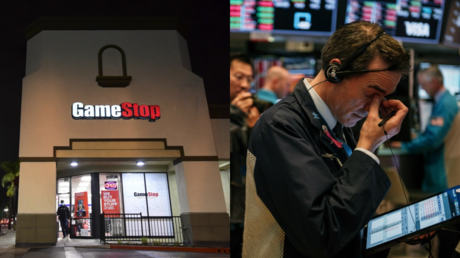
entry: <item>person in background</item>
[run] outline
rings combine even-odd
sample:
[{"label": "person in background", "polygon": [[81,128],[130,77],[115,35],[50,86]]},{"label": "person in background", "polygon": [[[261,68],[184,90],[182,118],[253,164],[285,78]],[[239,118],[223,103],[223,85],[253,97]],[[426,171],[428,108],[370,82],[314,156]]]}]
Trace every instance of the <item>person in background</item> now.
[{"label": "person in background", "polygon": [[246,161],[247,147],[250,134],[253,127],[262,112],[272,105],[272,103],[255,98],[249,91],[253,78],[253,72],[251,59],[246,54],[230,54],[230,138],[231,142],[230,153],[230,176],[231,184],[230,188],[231,192],[230,205],[231,248],[231,257],[241,257],[243,232],[244,226],[245,200]]},{"label": "person in background", "polygon": [[[404,142],[394,141],[390,143],[390,146],[403,149],[413,154],[423,154],[424,158],[424,176],[422,184],[422,190],[428,193],[437,193],[446,190],[448,186],[444,160],[444,140],[448,133],[459,110],[457,100],[445,89],[443,75],[437,66],[432,66],[424,70],[421,70],[417,75],[418,82],[422,87],[434,100],[434,106],[425,131],[410,142]],[[444,257],[449,258],[454,257],[458,258],[460,255],[455,249],[460,240],[459,234],[455,232],[443,230],[438,230],[439,244],[438,252],[440,257]],[[455,225],[449,228],[456,231],[460,230],[459,225]]]},{"label": "person in background", "polygon": [[58,207],[57,214],[59,217],[59,219],[63,235],[63,239],[64,239],[69,236],[69,226],[68,221],[70,218],[70,211],[68,207],[64,204],[64,200],[61,200],[61,205]]},{"label": "person in background", "polygon": [[272,66],[267,72],[265,80],[265,83],[261,89],[257,93],[257,98],[263,100],[268,101],[274,104],[280,99],[284,98],[289,92],[290,88],[290,76],[288,70],[282,67],[278,66]]},{"label": "person in background", "polygon": [[[313,80],[301,79],[293,92],[262,114],[252,130],[247,154],[246,205],[243,252],[243,258],[264,257],[276,258],[349,257],[358,258],[363,257],[363,228],[374,215],[390,186],[390,180],[379,164],[379,160],[373,153],[378,146],[399,132],[402,122],[408,111],[401,101],[383,98],[396,89],[402,75],[407,75],[410,69],[410,56],[395,39],[390,36],[377,24],[362,21],[347,24],[335,31],[321,51],[322,69]],[[357,144],[349,128],[366,117]],[[377,125],[392,111],[396,112],[382,128]],[[374,255],[386,258],[388,250]],[[345,71],[354,71],[344,75],[338,74]]]},{"label": "person in background", "polygon": [[425,173],[422,185],[422,190],[426,192],[433,193],[440,192],[448,188],[444,160],[444,140],[448,133],[451,127],[455,117],[459,109],[456,99],[445,88],[443,84],[443,75],[437,66],[432,66],[424,70],[420,71],[417,75],[418,82],[422,87],[434,100],[434,104],[431,116],[424,133],[418,136],[410,142],[404,142],[394,141],[390,143],[390,146],[403,149],[413,154],[423,154],[424,157]]},{"label": "person in background", "polygon": [[230,209],[231,251],[231,257],[241,257],[241,249],[244,224],[245,198],[245,183],[246,161],[246,150],[251,128],[252,128],[260,115],[259,111],[254,105],[254,99],[249,91],[253,78],[253,72],[251,60],[246,54],[232,54],[230,57],[230,135],[231,144],[230,157],[230,170],[231,188]]}]

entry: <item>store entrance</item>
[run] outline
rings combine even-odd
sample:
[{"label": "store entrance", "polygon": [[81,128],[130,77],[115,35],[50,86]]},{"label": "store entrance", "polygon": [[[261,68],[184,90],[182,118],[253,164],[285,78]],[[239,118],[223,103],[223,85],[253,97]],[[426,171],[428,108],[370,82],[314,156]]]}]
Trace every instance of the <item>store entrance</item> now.
[{"label": "store entrance", "polygon": [[[62,199],[64,200],[64,204],[69,208],[71,215],[69,223],[70,231],[70,238],[91,238],[93,234],[91,229],[92,215],[91,185],[91,177],[90,173],[85,175],[81,175],[69,177],[59,178],[57,182],[56,211]],[[62,237],[62,229],[60,224],[59,227],[59,237]]]}]

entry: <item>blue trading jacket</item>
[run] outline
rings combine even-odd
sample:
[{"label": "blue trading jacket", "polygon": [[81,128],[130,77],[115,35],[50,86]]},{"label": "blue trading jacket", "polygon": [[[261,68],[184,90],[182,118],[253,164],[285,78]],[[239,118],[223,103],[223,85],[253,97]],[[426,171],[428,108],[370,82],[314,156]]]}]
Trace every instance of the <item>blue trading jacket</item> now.
[{"label": "blue trading jacket", "polygon": [[442,191],[448,188],[447,183],[444,160],[444,140],[450,129],[454,119],[459,109],[458,107],[457,100],[446,90],[441,96],[438,102],[435,103],[430,119],[424,133],[410,142],[402,143],[401,148],[411,153],[416,154],[424,153],[425,173],[422,185],[422,189],[425,191],[434,193]]}]

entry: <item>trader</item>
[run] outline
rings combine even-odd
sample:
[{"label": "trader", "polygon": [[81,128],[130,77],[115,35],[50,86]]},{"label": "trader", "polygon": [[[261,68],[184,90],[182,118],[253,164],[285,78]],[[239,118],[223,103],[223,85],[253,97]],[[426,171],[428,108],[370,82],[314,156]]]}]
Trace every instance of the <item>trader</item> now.
[{"label": "trader", "polygon": [[431,193],[438,193],[448,188],[444,160],[444,140],[448,133],[453,123],[455,117],[459,109],[456,99],[445,88],[443,84],[443,75],[437,66],[432,66],[419,72],[417,76],[419,82],[422,87],[435,101],[429,122],[426,128],[422,134],[418,136],[410,142],[391,142],[392,147],[400,148],[414,154],[424,154],[424,169],[425,173],[422,185],[422,190]]},{"label": "trader", "polygon": [[[339,28],[331,37],[322,50],[322,70],[312,81],[302,80],[297,84],[293,94],[289,95],[268,110],[261,116],[253,129],[249,143],[246,182],[247,186],[243,257],[351,257],[358,258],[363,256],[362,230],[373,215],[390,186],[390,182],[373,152],[382,143],[398,133],[408,109],[399,100],[385,100],[384,96],[394,91],[402,75],[407,74],[410,68],[409,56],[397,41],[385,33],[379,25],[368,22],[354,22]],[[349,128],[366,117],[358,143],[354,140]],[[381,128],[377,125],[383,120],[379,115],[379,109],[382,117],[394,111],[394,115]]]},{"label": "trader", "polygon": [[285,97],[289,93],[290,85],[290,77],[289,71],[282,67],[278,66],[272,66],[267,72],[264,85],[257,93],[257,97],[262,100],[268,101],[275,104],[281,99]]}]

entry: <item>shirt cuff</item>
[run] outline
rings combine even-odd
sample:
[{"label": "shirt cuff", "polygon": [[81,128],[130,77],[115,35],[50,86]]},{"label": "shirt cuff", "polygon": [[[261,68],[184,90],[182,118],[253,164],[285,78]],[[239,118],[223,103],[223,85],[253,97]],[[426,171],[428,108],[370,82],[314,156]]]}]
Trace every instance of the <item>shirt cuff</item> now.
[{"label": "shirt cuff", "polygon": [[380,162],[377,156],[368,150],[360,147],[356,147],[358,148],[355,148],[355,150],[358,150],[363,152],[368,155],[372,158],[378,163],[376,164],[380,164]]}]

